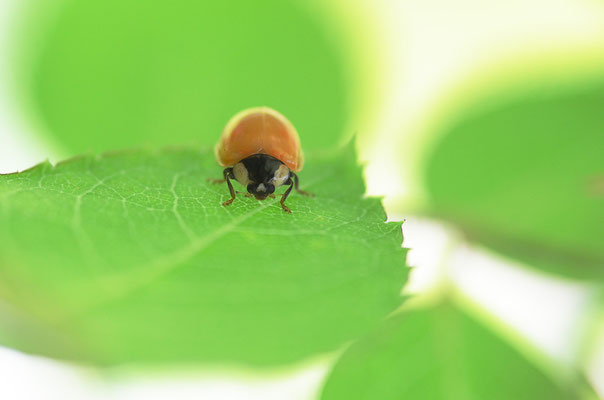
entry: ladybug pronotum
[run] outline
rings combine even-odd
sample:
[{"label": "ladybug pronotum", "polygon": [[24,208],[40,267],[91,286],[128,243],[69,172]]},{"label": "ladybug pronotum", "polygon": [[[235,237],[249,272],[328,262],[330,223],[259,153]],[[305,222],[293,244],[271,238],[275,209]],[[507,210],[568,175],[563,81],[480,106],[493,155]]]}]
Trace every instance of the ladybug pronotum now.
[{"label": "ladybug pronotum", "polygon": [[303,168],[304,159],[297,130],[282,114],[268,107],[258,107],[244,110],[232,117],[225,127],[220,139],[215,148],[215,155],[218,162],[221,166],[226,167],[223,172],[224,179],[214,181],[218,184],[226,181],[231,197],[222,206],[228,206],[235,200],[236,194],[230,180],[234,179],[247,188],[247,197],[254,197],[259,200],[264,200],[268,197],[274,198],[274,192],[277,187],[285,185],[290,185],[282,196],[280,202],[282,209],[288,213],[292,212],[284,203],[293,188],[303,195],[311,195],[299,189],[299,183],[297,173]]}]

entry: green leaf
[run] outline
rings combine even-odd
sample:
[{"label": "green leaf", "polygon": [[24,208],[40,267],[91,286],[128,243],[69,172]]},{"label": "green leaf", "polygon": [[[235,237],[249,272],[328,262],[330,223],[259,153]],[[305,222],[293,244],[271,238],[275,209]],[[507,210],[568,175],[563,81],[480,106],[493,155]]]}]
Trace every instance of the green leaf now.
[{"label": "green leaf", "polygon": [[575,278],[604,280],[604,113],[604,81],[564,89],[535,91],[486,109],[476,106],[481,111],[467,112],[449,128],[430,158],[426,174],[427,187],[430,194],[430,213],[456,223],[472,239],[533,266]]},{"label": "green leaf", "polygon": [[401,303],[400,291],[407,277],[400,223],[384,223],[385,215],[378,198],[363,198],[364,184],[351,147],[344,152],[328,156],[308,155],[306,168],[301,174],[301,187],[317,194],[310,199],[294,193],[286,200],[293,213],[283,213],[277,200],[259,201],[240,195],[230,207],[220,206],[229,197],[226,185],[213,185],[205,180],[222,176],[210,151],[175,150],[154,152],[136,151],[73,159],[53,167],[47,163],[18,174],[0,176],[0,298],[15,312],[0,313],[0,340],[4,345],[52,356],[102,364],[135,363],[179,363],[209,361],[234,361],[264,365],[290,362],[320,352],[329,351],[366,331]]},{"label": "green leaf", "polygon": [[387,320],[373,332],[350,347],[334,367],[323,389],[321,400],[373,399],[462,400],[556,399],[565,400],[581,398],[575,390],[564,386],[562,382],[553,379],[534,366],[514,348],[499,338],[474,319],[451,304],[443,303],[434,307],[411,310],[395,316]]},{"label": "green leaf", "polygon": [[[315,7],[292,0],[169,1],[107,0],[100,1],[78,0],[54,0],[64,3],[52,11],[56,14],[38,36],[41,40],[33,41],[27,33],[22,45],[30,55],[16,69],[24,74],[22,82],[27,103],[32,105],[36,121],[41,120],[49,134],[70,154],[135,147],[145,144],[158,145],[190,144],[211,146],[231,116],[243,109],[256,106],[271,106],[286,115],[298,129],[306,150],[332,146],[340,139],[348,111],[347,93],[341,49]],[[48,15],[30,17],[28,24],[37,28]]]}]

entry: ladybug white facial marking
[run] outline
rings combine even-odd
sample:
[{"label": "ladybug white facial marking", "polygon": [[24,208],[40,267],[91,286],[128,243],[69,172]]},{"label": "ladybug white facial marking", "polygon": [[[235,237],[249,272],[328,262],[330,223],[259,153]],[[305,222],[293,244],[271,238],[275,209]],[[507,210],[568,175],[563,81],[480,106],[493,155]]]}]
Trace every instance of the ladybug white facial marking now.
[{"label": "ladybug white facial marking", "polygon": [[232,197],[222,204],[229,205],[234,201],[236,196],[230,180],[234,179],[246,187],[248,192],[259,200],[263,200],[272,195],[276,188],[283,185],[290,185],[282,196],[280,203],[283,210],[290,213],[290,209],[284,204],[293,187],[301,194],[309,195],[298,188],[298,178],[295,172],[301,171],[304,161],[297,132],[293,126],[283,115],[268,107],[258,107],[243,111],[234,116],[227,124],[215,149],[215,153],[218,163],[228,167],[222,172]]},{"label": "ladybug white facial marking", "polygon": [[271,179],[271,183],[276,187],[283,185],[288,180],[290,175],[290,171],[285,165],[281,165],[275,172],[273,178]]},{"label": "ladybug white facial marking", "polygon": [[246,186],[250,183],[249,179],[249,175],[248,172],[243,163],[239,162],[233,166],[233,172],[235,180],[237,180],[241,185]]}]

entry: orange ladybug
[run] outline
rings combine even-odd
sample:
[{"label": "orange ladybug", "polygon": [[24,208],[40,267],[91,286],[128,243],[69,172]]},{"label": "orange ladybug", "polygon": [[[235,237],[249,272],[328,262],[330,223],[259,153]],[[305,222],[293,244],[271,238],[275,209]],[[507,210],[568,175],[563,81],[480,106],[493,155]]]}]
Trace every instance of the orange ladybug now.
[{"label": "orange ladybug", "polygon": [[269,196],[274,198],[274,192],[277,187],[284,185],[290,185],[282,196],[280,203],[283,210],[288,213],[292,212],[284,203],[293,188],[303,195],[310,194],[299,189],[299,183],[297,173],[303,168],[304,159],[297,131],[291,123],[280,113],[270,107],[257,107],[244,110],[232,117],[224,128],[220,139],[215,148],[215,156],[220,165],[226,167],[223,172],[224,179],[214,181],[218,183],[226,182],[232,199],[223,202],[223,206],[228,206],[235,200],[236,194],[229,179],[234,179],[247,188],[247,196],[262,200]]}]

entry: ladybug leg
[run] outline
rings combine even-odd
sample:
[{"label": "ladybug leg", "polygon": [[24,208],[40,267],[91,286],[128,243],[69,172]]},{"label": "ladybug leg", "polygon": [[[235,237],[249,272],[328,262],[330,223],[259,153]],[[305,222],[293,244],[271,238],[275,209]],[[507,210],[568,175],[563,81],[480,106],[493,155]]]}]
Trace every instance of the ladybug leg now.
[{"label": "ladybug leg", "polygon": [[230,181],[230,177],[234,179],[233,170],[233,169],[229,167],[224,169],[223,174],[224,178],[223,182],[226,181],[231,197],[232,198],[222,203],[223,206],[227,206],[229,205],[235,200],[236,196],[235,192],[232,185]]},{"label": "ladybug leg", "polygon": [[284,212],[291,213],[291,211],[284,203],[287,198],[289,195],[294,185],[294,181],[293,183],[291,179],[287,179],[289,180],[285,183],[290,185],[288,188],[284,193],[280,201],[281,206]]},{"label": "ladybug leg", "polygon": [[304,196],[307,196],[314,197],[314,194],[309,192],[304,191],[300,189],[299,188],[299,181],[298,176],[294,173],[292,172],[290,173],[293,178],[294,183],[296,191],[300,194]]},{"label": "ladybug leg", "polygon": [[269,198],[274,199],[275,199],[275,195],[273,194],[269,194]]}]

